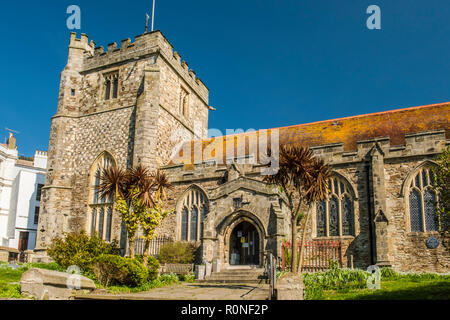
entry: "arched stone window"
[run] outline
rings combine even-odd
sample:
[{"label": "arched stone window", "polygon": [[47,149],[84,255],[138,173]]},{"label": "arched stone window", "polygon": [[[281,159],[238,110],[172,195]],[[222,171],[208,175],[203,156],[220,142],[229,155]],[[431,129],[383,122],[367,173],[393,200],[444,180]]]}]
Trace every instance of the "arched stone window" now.
[{"label": "arched stone window", "polygon": [[335,176],[328,180],[329,193],[325,199],[316,203],[316,236],[319,237],[340,236],[355,235],[354,216],[354,210],[353,206],[354,198],[350,184],[343,178],[339,176]]},{"label": "arched stone window", "polygon": [[93,235],[96,233],[103,239],[107,241],[111,241],[111,234],[113,214],[113,209],[114,199],[100,196],[97,190],[101,182],[100,177],[101,179],[102,170],[107,167],[116,165],[112,156],[108,152],[103,152],[95,161],[91,167],[89,180],[90,188],[89,205],[90,215],[90,234]]},{"label": "arched stone window", "polygon": [[180,226],[181,232],[180,237],[182,241],[200,241],[203,234],[203,222],[209,212],[208,199],[204,192],[197,187],[191,187],[185,194],[181,202],[180,209]]},{"label": "arched stone window", "polygon": [[409,206],[410,227],[412,232],[416,232],[437,231],[438,229],[436,207],[437,196],[432,187],[434,180],[434,175],[430,165],[424,165],[411,177],[408,187],[407,195],[409,199],[407,199]]}]

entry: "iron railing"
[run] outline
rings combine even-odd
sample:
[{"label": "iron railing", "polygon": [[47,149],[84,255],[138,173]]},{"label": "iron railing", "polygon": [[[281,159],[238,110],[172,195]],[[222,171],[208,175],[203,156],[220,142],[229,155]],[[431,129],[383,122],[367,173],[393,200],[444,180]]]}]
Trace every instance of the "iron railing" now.
[{"label": "iron railing", "polygon": [[277,261],[275,256],[270,252],[269,251],[266,255],[265,268],[265,272],[268,279],[269,285],[269,299],[272,300],[276,298],[276,291],[275,291],[277,276],[276,278],[277,265]]},{"label": "iron railing", "polygon": [[[166,237],[157,237],[150,241],[149,248],[149,253],[151,256],[155,256],[159,255],[161,247],[164,245],[174,241],[170,238]],[[145,240],[143,239],[137,239],[135,242],[135,253],[138,255],[142,255],[144,254],[145,244]]]},{"label": "iron railing", "polygon": [[[304,245],[302,271],[300,272],[319,272],[328,270],[332,261],[338,263],[342,268],[343,261],[342,242],[335,240],[314,240],[312,241],[305,241]],[[286,241],[282,245],[282,270],[284,271],[290,268],[292,257],[291,243]],[[299,241],[297,252],[299,258],[301,247],[300,242]]]}]

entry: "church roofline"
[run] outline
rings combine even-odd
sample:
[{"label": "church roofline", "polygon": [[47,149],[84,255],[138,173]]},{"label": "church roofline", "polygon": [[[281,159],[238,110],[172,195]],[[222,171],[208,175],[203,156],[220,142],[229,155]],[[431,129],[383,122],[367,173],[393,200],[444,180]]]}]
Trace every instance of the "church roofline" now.
[{"label": "church roofline", "polygon": [[[277,130],[279,134],[279,141],[281,145],[294,145],[310,147],[316,147],[330,145],[341,145],[343,152],[356,151],[361,142],[377,139],[389,140],[392,146],[405,145],[406,139],[412,134],[423,132],[431,132],[444,131],[447,139],[450,139],[450,102],[440,103],[406,108],[367,114],[334,119],[283,127],[259,130],[254,132],[241,133],[202,140],[193,140],[185,142],[176,155],[168,164],[189,163],[189,159],[193,160],[193,154],[182,155],[184,150],[192,153],[199,148],[194,146],[200,142],[204,151],[206,147],[213,150],[222,149],[226,155],[225,147],[237,143],[237,148],[244,148],[246,156],[250,148],[248,144],[243,142],[248,139],[252,141],[251,136],[258,137],[262,132],[267,131],[269,135]],[[212,159],[210,155],[206,155],[205,161]]]}]

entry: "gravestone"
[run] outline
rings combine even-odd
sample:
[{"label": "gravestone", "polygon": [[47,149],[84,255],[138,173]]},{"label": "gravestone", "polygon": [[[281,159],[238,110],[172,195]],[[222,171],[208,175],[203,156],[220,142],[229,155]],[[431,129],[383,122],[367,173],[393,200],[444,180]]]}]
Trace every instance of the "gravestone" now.
[{"label": "gravestone", "polygon": [[40,300],[69,300],[74,293],[79,293],[86,294],[96,289],[94,282],[92,280],[78,274],[70,274],[68,273],[34,268],[25,272],[22,276],[20,281],[22,294]]}]

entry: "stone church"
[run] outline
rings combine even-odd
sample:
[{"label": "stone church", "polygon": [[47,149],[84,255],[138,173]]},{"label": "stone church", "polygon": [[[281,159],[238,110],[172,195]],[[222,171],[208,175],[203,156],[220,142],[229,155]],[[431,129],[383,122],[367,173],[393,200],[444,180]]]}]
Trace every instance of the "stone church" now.
[{"label": "stone church", "polygon": [[48,158],[48,175],[42,194],[36,254],[43,254],[53,238],[67,232],[84,230],[89,233],[97,232],[107,241],[118,240],[123,248],[127,246],[120,217],[114,210],[111,200],[99,198],[94,191],[99,182],[99,169],[112,165],[127,168],[141,163],[152,169],[160,168],[167,173],[174,187],[169,194],[169,204],[176,212],[163,222],[157,233],[177,240],[194,242],[200,247],[203,261],[219,260],[224,265],[262,265],[265,253],[269,251],[280,258],[282,241],[289,238],[291,226],[285,198],[278,188],[264,183],[263,178],[273,164],[265,152],[268,146],[291,144],[310,147],[318,157],[325,159],[333,167],[333,176],[329,182],[330,192],[326,199],[313,205],[312,219],[307,227],[308,240],[339,240],[342,244],[343,265],[366,268],[370,265],[387,265],[401,271],[450,271],[448,240],[439,238],[436,223],[435,194],[430,187],[434,178],[431,170],[436,157],[450,144],[450,103],[422,106],[280,128],[207,139],[209,110],[215,110],[209,104],[209,90],[159,30],[122,41],[120,47],[114,42],[106,48],[98,47],[83,34],[78,39],[75,33],[71,34],[67,65],[62,72],[57,112],[52,118]]}]

